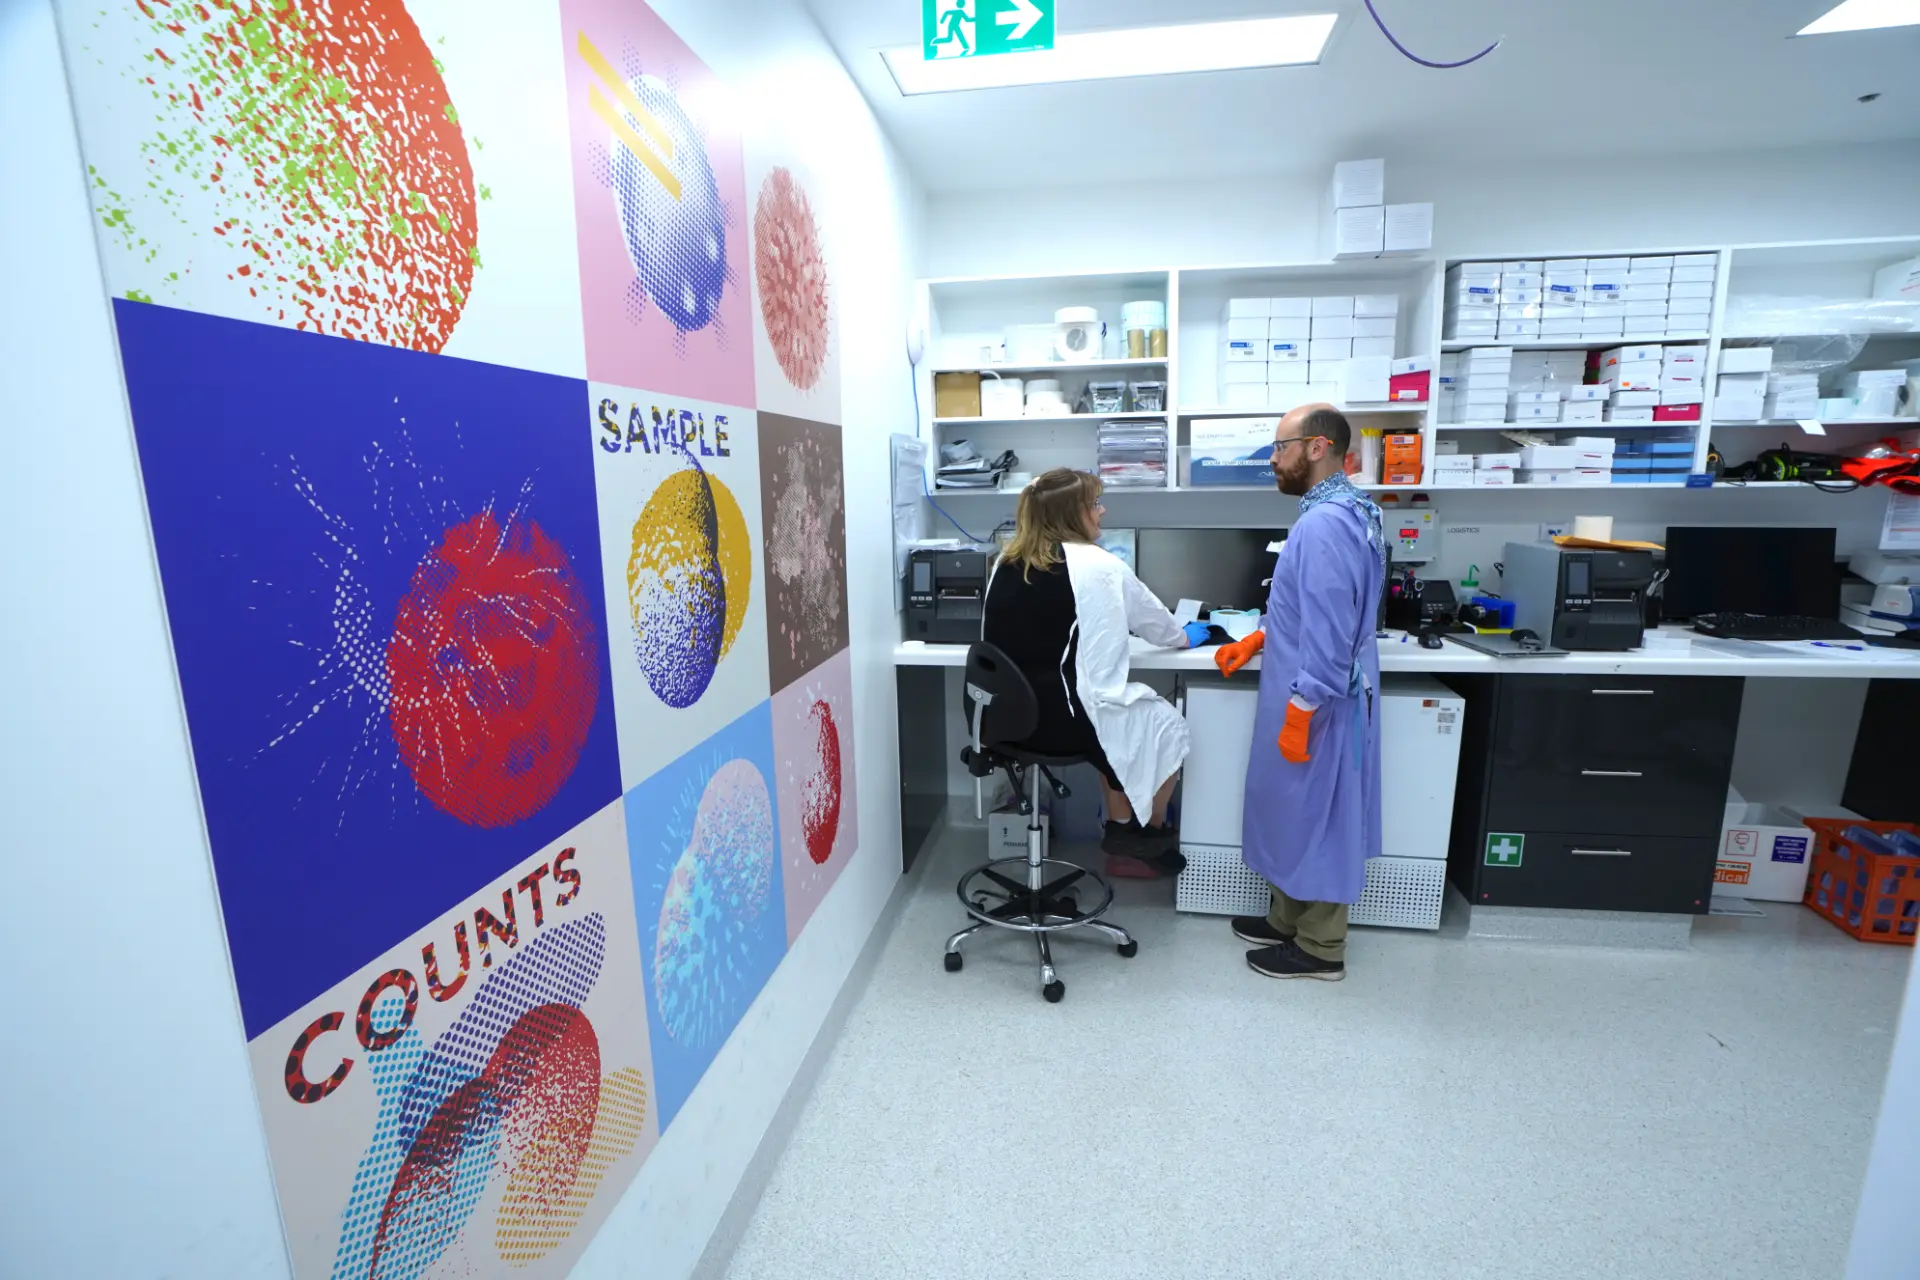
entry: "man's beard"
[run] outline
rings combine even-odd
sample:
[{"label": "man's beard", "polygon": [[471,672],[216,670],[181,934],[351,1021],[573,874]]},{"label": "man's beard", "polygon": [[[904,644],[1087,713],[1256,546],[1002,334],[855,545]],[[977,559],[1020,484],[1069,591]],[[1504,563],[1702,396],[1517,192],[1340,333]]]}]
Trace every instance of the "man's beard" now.
[{"label": "man's beard", "polygon": [[1275,474],[1280,491],[1289,496],[1302,497],[1310,490],[1310,463],[1304,457],[1296,464],[1284,468]]}]

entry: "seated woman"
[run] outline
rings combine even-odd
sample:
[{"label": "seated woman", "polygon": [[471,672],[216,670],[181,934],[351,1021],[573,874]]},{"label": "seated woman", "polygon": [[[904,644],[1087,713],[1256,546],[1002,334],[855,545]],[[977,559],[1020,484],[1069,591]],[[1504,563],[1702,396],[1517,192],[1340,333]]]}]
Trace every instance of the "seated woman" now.
[{"label": "seated woman", "polygon": [[1111,874],[1141,877],[1176,874],[1184,866],[1175,829],[1166,824],[1167,807],[1190,741],[1183,716],[1148,687],[1129,681],[1129,633],[1162,647],[1184,648],[1206,642],[1206,628],[1197,622],[1184,629],[1126,564],[1099,546],[1103,483],[1092,474],[1061,468],[1042,473],[1019,496],[1015,533],[995,564],[985,598],[983,639],[1004,651],[1029,679],[1039,703],[1039,727],[1025,747],[1052,755],[1086,754],[1104,777],[1108,818],[1102,842]]}]

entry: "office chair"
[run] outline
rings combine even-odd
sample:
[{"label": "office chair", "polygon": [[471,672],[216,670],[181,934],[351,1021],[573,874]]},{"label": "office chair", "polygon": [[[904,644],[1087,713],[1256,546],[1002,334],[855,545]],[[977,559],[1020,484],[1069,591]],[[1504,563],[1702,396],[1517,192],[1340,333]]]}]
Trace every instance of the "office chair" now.
[{"label": "office chair", "polygon": [[[955,888],[963,908],[975,922],[948,939],[943,962],[948,973],[962,969],[961,944],[985,928],[1004,928],[1032,934],[1037,944],[1043,997],[1051,1003],[1062,1000],[1066,986],[1056,975],[1050,949],[1050,934],[1088,928],[1114,941],[1122,958],[1136,956],[1139,946],[1127,931],[1102,919],[1114,900],[1111,886],[1100,874],[1072,863],[1043,857],[1037,780],[1044,779],[1058,798],[1071,792],[1051,771],[1089,760],[1087,755],[1046,755],[1019,747],[1038,728],[1038,704],[1030,683],[1012,660],[996,647],[980,641],[968,649],[963,690],[971,740],[960,756],[976,779],[1004,771],[1017,797],[1019,812],[1028,817],[1026,858],[996,859],[966,873]],[[1085,883],[1100,893],[1098,905],[1087,911],[1078,907],[1077,892]],[[1002,868],[1024,868],[1023,880],[1002,872]],[[1064,873],[1049,882],[1050,871]]]}]

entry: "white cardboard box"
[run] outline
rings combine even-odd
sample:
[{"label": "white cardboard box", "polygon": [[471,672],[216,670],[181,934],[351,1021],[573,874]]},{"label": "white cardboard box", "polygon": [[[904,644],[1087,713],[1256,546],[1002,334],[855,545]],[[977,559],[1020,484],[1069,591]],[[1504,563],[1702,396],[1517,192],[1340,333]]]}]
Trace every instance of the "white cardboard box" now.
[{"label": "white cardboard box", "polygon": [[1230,339],[1222,345],[1222,359],[1224,363],[1256,362],[1265,363],[1268,357],[1266,353],[1267,343],[1264,339],[1258,340],[1248,340]]},{"label": "white cardboard box", "polygon": [[1290,317],[1270,320],[1266,336],[1269,341],[1284,341],[1304,343],[1310,340],[1312,323],[1310,319]]},{"label": "white cardboard box", "polygon": [[1384,217],[1384,252],[1389,254],[1426,252],[1433,246],[1434,206],[1429,201],[1386,205]]},{"label": "white cardboard box", "polygon": [[1757,421],[1762,417],[1765,401],[1764,396],[1750,395],[1729,395],[1722,393],[1715,396],[1712,403],[1712,416],[1719,421]]},{"label": "white cardboard box", "polygon": [[1356,320],[1352,315],[1328,315],[1311,318],[1311,339],[1352,339],[1355,335]]},{"label": "white cardboard box", "polygon": [[1342,380],[1348,360],[1310,360],[1309,367],[1308,382],[1313,384],[1336,385]]},{"label": "white cardboard box", "polygon": [[1774,349],[1770,347],[1723,347],[1720,354],[1719,371],[1724,374],[1765,373],[1772,368]]},{"label": "white cardboard box", "polygon": [[1390,369],[1390,376],[1402,376],[1431,371],[1433,367],[1433,359],[1430,355],[1393,359]]},{"label": "white cardboard box", "polygon": [[1223,339],[1228,342],[1239,341],[1259,342],[1269,338],[1270,321],[1264,318],[1252,317],[1248,318],[1230,318],[1225,322]]},{"label": "white cardboard box", "polygon": [[1462,320],[1450,326],[1450,336],[1457,339],[1494,339],[1498,336],[1496,323],[1492,321],[1472,321]]},{"label": "white cardboard box", "polygon": [[1395,352],[1395,339],[1391,336],[1383,337],[1355,337],[1352,341],[1352,354],[1355,359],[1381,357],[1391,359]]},{"label": "white cardboard box", "polygon": [[1385,251],[1385,207],[1378,205],[1336,209],[1334,217],[1334,242],[1332,256],[1336,258],[1363,256],[1377,256]]},{"label": "white cardboard box", "polygon": [[1346,316],[1350,317],[1354,315],[1355,299],[1352,295],[1326,295],[1311,298],[1311,316],[1315,318],[1326,316]]},{"label": "white cardboard box", "polygon": [[1314,299],[1308,295],[1298,297],[1282,297],[1269,300],[1271,305],[1270,316],[1274,318],[1306,318],[1312,316]]},{"label": "white cardboard box", "polygon": [[1309,342],[1286,340],[1275,341],[1271,340],[1267,344],[1268,359],[1270,364],[1293,363],[1305,363],[1308,358]]},{"label": "white cardboard box", "polygon": [[1309,345],[1309,358],[1316,362],[1324,360],[1346,360],[1353,357],[1352,339],[1314,338]]},{"label": "white cardboard box", "polygon": [[1356,357],[1346,362],[1341,382],[1340,403],[1370,403],[1385,402],[1389,399],[1391,356]]},{"label": "white cardboard box", "polygon": [[1603,351],[1599,357],[1598,366],[1602,373],[1618,364],[1641,362],[1662,362],[1664,358],[1664,348],[1656,344],[1633,344]]},{"label": "white cardboard box", "polygon": [[1335,163],[1332,185],[1332,203],[1337,210],[1358,206],[1384,205],[1384,159],[1366,159]]},{"label": "white cardboard box", "polygon": [[1375,338],[1382,337],[1390,339],[1396,337],[1397,319],[1391,316],[1380,317],[1357,316],[1353,321],[1355,338]]},{"label": "white cardboard box", "polygon": [[1272,300],[1264,298],[1235,298],[1228,300],[1225,316],[1226,320],[1253,318],[1265,319],[1271,315]]},{"label": "white cardboard box", "polygon": [[1559,421],[1563,423],[1582,423],[1599,422],[1604,420],[1605,402],[1596,400],[1568,401],[1561,404]]},{"label": "white cardboard box", "polygon": [[1717,274],[1716,268],[1712,266],[1696,267],[1675,267],[1672,273],[1672,284],[1689,283],[1705,283],[1710,285],[1715,282]]},{"label": "white cardboard box", "polygon": [[1714,879],[1714,893],[1764,901],[1799,902],[1804,894],[1813,846],[1813,832],[1781,812],[1766,805],[1729,802],[1725,815]]},{"label": "white cardboard box", "polygon": [[1399,296],[1392,294],[1356,295],[1352,314],[1357,317],[1368,318],[1390,318],[1397,317],[1399,310]]},{"label": "white cardboard box", "polygon": [[1284,362],[1275,361],[1269,364],[1269,383],[1302,385],[1310,381],[1310,362],[1303,359]]},{"label": "white cardboard box", "polygon": [[1608,389],[1602,384],[1577,384],[1568,388],[1568,400],[1574,402],[1605,402],[1608,396]]},{"label": "white cardboard box", "polygon": [[1714,293],[1714,284],[1710,281],[1704,282],[1676,282],[1668,286],[1668,296],[1673,299],[1689,298],[1710,300]]}]

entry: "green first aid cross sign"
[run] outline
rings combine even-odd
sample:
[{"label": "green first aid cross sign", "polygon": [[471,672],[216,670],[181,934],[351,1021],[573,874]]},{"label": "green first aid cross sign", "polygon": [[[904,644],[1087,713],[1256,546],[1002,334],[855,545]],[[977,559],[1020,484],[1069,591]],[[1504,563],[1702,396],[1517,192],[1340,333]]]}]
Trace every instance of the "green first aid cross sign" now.
[{"label": "green first aid cross sign", "polygon": [[1522,866],[1525,836],[1518,833],[1488,833],[1484,861],[1486,866],[1516,868]]},{"label": "green first aid cross sign", "polygon": [[923,0],[923,46],[926,60],[937,60],[1053,49],[1056,0]]}]

